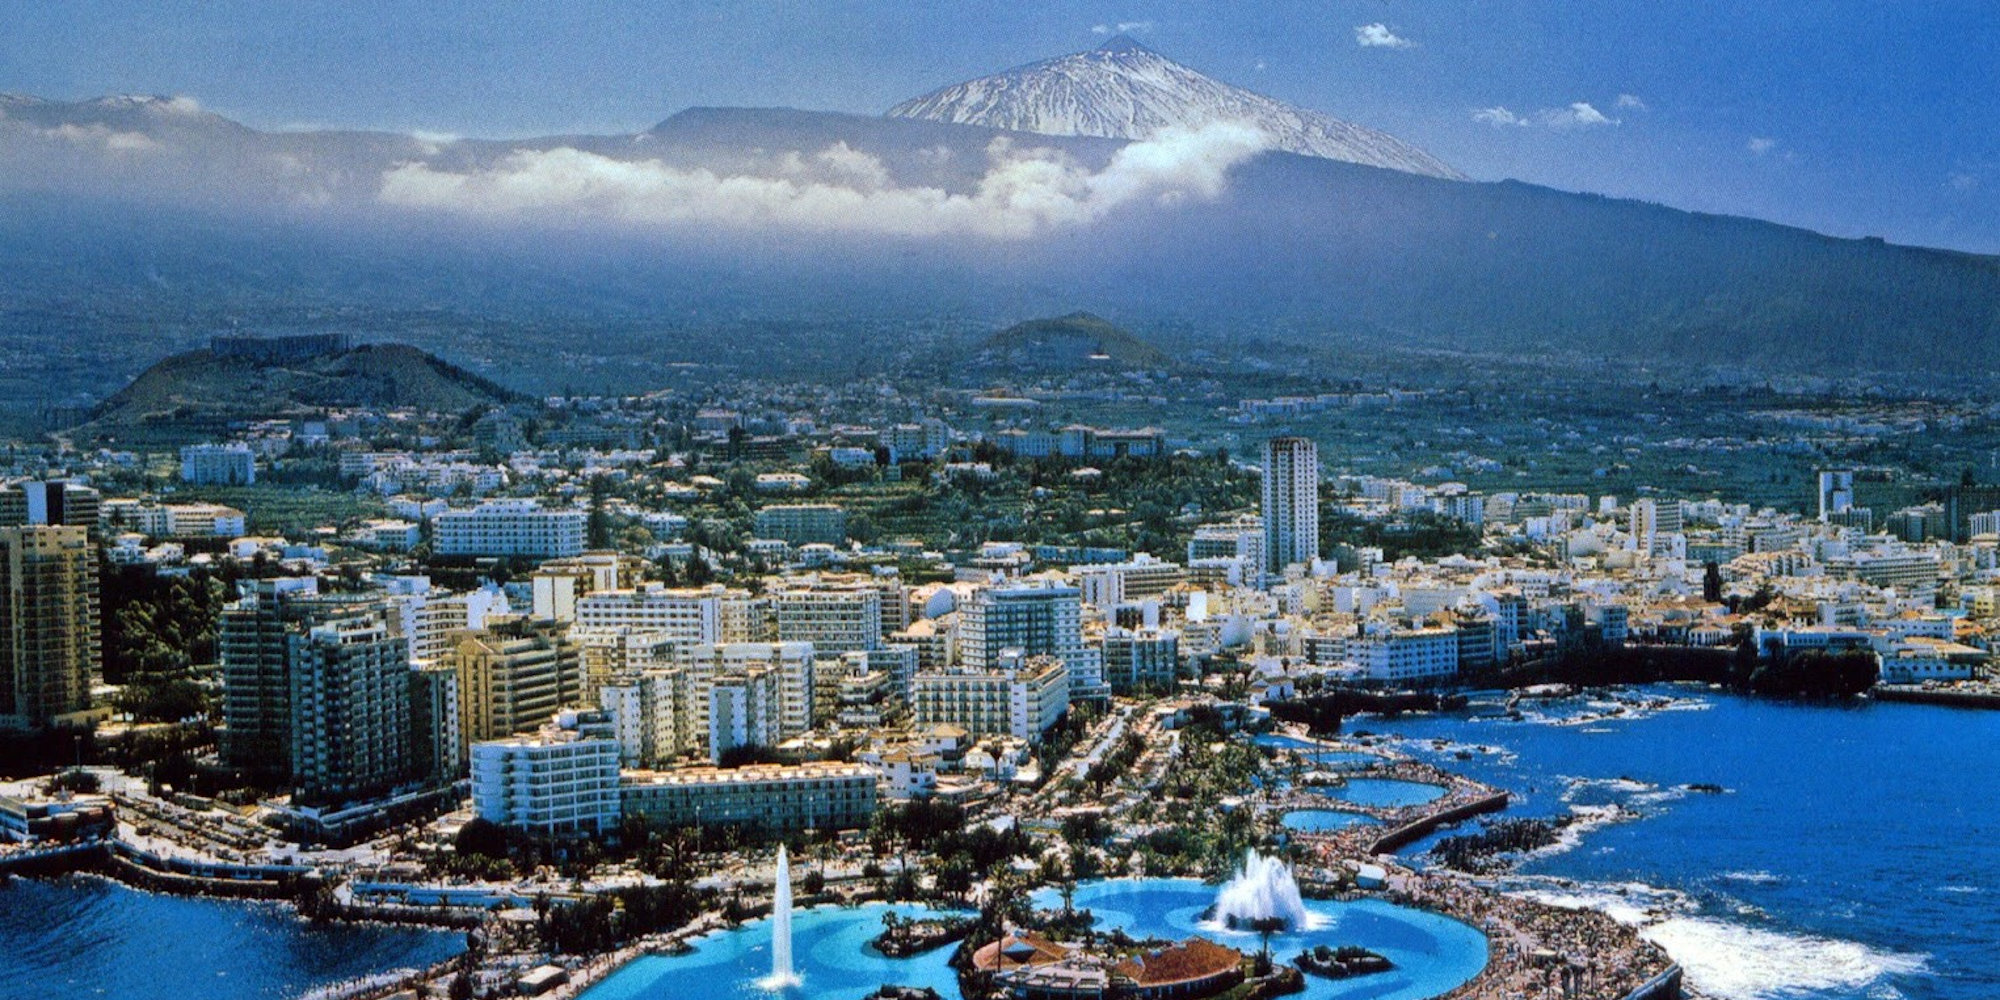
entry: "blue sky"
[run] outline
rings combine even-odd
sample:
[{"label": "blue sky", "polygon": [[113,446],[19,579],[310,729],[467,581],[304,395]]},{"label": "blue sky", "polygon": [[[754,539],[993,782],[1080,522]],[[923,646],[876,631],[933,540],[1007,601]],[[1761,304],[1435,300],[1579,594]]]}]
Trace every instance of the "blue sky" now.
[{"label": "blue sky", "polygon": [[255,127],[369,127],[486,136],[638,130],[692,104],[782,106],[870,113],[940,85],[1092,45],[1121,25],[1151,47],[1213,76],[1403,136],[1481,180],[1508,178],[1797,224],[1832,233],[2000,253],[2000,2],[1948,0],[1908,3],[1808,0],[1731,5],[1549,0],[1337,0],[1314,3],[999,3],[711,2],[521,5],[494,3],[187,3],[0,0],[0,90],[66,99],[129,92],[182,94]]}]

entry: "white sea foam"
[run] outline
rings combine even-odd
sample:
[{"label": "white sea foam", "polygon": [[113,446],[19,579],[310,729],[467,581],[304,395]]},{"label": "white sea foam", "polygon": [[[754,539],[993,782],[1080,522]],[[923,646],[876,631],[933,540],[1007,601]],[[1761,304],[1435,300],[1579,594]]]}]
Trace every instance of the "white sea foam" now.
[{"label": "white sea foam", "polygon": [[1580,845],[1585,835],[1605,826],[1638,818],[1637,814],[1618,805],[1570,805],[1569,810],[1573,818],[1569,823],[1556,831],[1556,842],[1521,854],[1522,858],[1543,858],[1571,851]]},{"label": "white sea foam", "polygon": [[1940,886],[1940,891],[1948,893],[1961,894],[1979,894],[1984,892],[1984,888],[1978,886],[1953,884]]},{"label": "white sea foam", "polygon": [[1566,794],[1566,802],[1578,789],[1593,788],[1628,794],[1644,793],[1657,790],[1659,786],[1629,778],[1581,778],[1571,777],[1566,779],[1570,787],[1570,792]]},{"label": "white sea foam", "polygon": [[1689,793],[1684,786],[1663,787],[1629,778],[1589,778],[1565,777],[1567,788],[1561,799],[1567,803],[1574,803],[1581,793],[1587,790],[1600,791],[1625,797],[1628,804],[1634,806],[1655,805],[1685,798]]},{"label": "white sea foam", "polygon": [[1927,956],[1876,949],[1856,942],[1780,932],[1705,917],[1677,916],[1643,928],[1641,935],[1666,949],[1684,967],[1690,987],[1723,1000],[1773,1000],[1803,992],[1852,991],[1872,990],[1884,976],[1922,972]]},{"label": "white sea foam", "polygon": [[1500,881],[1501,888],[1509,894],[1565,909],[1588,909],[1603,913],[1626,926],[1640,927],[1693,910],[1693,903],[1685,894],[1636,882],[1618,883],[1593,883],[1541,876],[1514,876]]},{"label": "white sea foam", "polygon": [[[1685,893],[1636,882],[1612,883],[1578,882],[1557,877],[1515,875],[1500,879],[1497,885],[1507,894],[1562,908],[1595,910],[1639,931],[1641,936],[1663,947],[1685,969],[1690,987],[1718,1000],[1780,1000],[1803,993],[1836,992],[1887,998],[1902,996],[1884,977],[1925,971],[1926,955],[1879,950],[1857,942],[1800,934],[1792,934],[1698,914],[1699,906]],[[1747,916],[1761,916],[1753,907]]]},{"label": "white sea foam", "polygon": [[1720,877],[1726,880],[1744,883],[1762,885],[1774,884],[1782,880],[1779,876],[1767,871],[1756,870],[1754,871],[1726,871],[1721,873]]}]

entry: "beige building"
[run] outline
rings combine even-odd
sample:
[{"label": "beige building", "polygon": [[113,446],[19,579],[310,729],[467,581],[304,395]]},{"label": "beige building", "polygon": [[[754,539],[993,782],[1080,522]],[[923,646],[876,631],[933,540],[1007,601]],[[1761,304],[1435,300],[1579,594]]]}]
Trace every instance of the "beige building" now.
[{"label": "beige building", "polygon": [[451,659],[458,673],[461,711],[461,741],[468,744],[536,731],[560,709],[582,702],[584,675],[581,650],[556,624],[509,617],[490,622],[487,628],[463,632]]},{"label": "beige building", "polygon": [[0,727],[33,728],[85,722],[91,714],[91,687],[101,668],[96,554],[84,526],[33,525],[0,528]]}]

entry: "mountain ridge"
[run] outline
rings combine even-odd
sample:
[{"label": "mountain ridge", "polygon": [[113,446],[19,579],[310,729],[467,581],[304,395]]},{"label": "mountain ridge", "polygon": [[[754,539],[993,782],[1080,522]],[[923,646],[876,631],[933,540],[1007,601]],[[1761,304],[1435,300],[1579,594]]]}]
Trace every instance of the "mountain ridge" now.
[{"label": "mountain ridge", "polygon": [[1038,134],[1149,140],[1169,129],[1191,129],[1228,121],[1255,127],[1277,150],[1461,181],[1465,176],[1409,142],[1376,130],[1219,81],[1168,58],[1123,34],[1095,48],[1043,60],[943,87],[892,106],[886,116],[979,125]]},{"label": "mountain ridge", "polygon": [[1068,373],[1086,369],[1165,369],[1173,366],[1172,355],[1129,331],[1089,311],[1079,310],[1062,316],[1025,320],[993,333],[980,342],[968,363],[974,367],[996,367],[1022,371]]},{"label": "mountain ridge", "polygon": [[241,420],[292,417],[340,408],[415,409],[446,413],[526,401],[524,396],[411,345],[396,343],[366,343],[313,356],[278,360],[219,353],[206,347],[161,359],[94,408],[85,427],[92,434],[148,436],[181,428],[204,428]]}]

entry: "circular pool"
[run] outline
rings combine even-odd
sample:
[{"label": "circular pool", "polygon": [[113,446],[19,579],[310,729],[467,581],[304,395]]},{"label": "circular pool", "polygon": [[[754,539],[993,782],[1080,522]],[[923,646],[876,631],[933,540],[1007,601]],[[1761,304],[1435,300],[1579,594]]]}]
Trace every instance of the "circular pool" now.
[{"label": "circular pool", "polygon": [[1322,833],[1335,831],[1354,826],[1375,823],[1372,818],[1362,813],[1333,809],[1306,809],[1287,811],[1281,821],[1286,828],[1303,832]]},{"label": "circular pool", "polygon": [[[1307,900],[1314,926],[1271,938],[1273,955],[1286,961],[1313,944],[1359,945],[1388,957],[1397,967],[1388,973],[1338,981],[1307,976],[1307,1000],[1423,1000],[1443,993],[1475,976],[1486,963],[1486,939],[1475,929],[1444,916],[1370,900],[1343,902]],[[817,1000],[858,1000],[885,983],[934,988],[947,997],[959,996],[949,945],[908,959],[887,959],[868,946],[887,911],[912,916],[928,912],[919,907],[873,904],[852,908],[822,907],[797,912],[793,918],[795,964],[804,982],[782,995]],[[758,1000],[774,996],[754,983],[770,971],[771,929],[767,919],[696,938],[691,953],[635,959],[584,993],[585,1000],[675,1000],[685,998]],[[1134,936],[1180,939],[1197,933],[1248,953],[1260,945],[1255,933],[1230,931],[1203,922],[1202,915],[1214,901],[1218,888],[1191,879],[1124,879],[1081,884],[1074,893],[1073,905],[1094,911],[1099,929],[1122,928]],[[1055,889],[1037,891],[1035,905],[1053,909],[1062,904]]]},{"label": "circular pool", "polygon": [[1387,808],[1421,805],[1438,799],[1446,793],[1446,789],[1438,785],[1420,782],[1378,778],[1350,778],[1343,786],[1315,788],[1314,791],[1340,801],[1358,805]]}]

